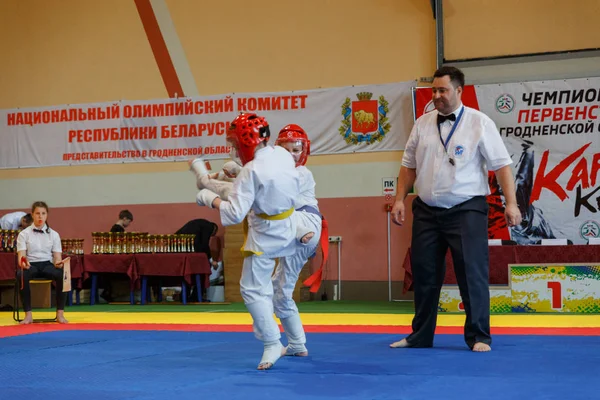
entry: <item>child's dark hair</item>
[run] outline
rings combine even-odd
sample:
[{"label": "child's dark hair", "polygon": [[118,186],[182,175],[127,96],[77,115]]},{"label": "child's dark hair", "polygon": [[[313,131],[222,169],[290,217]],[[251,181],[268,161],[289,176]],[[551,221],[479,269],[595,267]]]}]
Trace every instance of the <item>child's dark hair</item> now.
[{"label": "child's dark hair", "polygon": [[128,210],[121,210],[119,214],[119,219],[124,219],[126,218],[133,222],[133,217],[132,213]]}]

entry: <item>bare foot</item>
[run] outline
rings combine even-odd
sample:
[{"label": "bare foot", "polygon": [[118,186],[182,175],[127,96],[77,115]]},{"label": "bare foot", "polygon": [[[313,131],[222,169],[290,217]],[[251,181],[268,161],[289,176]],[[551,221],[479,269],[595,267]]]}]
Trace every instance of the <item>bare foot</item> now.
[{"label": "bare foot", "polygon": [[21,321],[20,320],[20,324],[24,325],[28,324],[32,324],[33,322],[32,313],[30,312],[26,312],[25,318]]},{"label": "bare foot", "polygon": [[69,321],[65,319],[64,315],[64,311],[57,311],[56,318],[58,323],[65,324],[69,323],[67,322]]},{"label": "bare foot", "polygon": [[[261,361],[256,369],[261,370],[267,370],[272,368],[274,364],[280,357],[285,356],[286,347],[285,347],[279,343],[280,348],[279,350],[280,354],[273,362],[267,361]],[[265,351],[263,355],[263,359],[268,357],[269,355],[266,353],[270,351],[269,350],[268,348],[265,348]],[[274,349],[270,350],[273,351],[277,351]]]},{"label": "bare foot", "polygon": [[263,362],[265,363],[260,363],[257,368],[257,370],[267,370],[272,368],[273,364],[274,363],[267,362]]},{"label": "bare foot", "polygon": [[283,356],[287,356],[306,357],[308,356],[308,350],[294,351],[289,345],[284,348]]},{"label": "bare foot", "polygon": [[293,353],[293,356],[300,357],[307,357],[308,355],[308,351],[303,351],[305,352],[301,352]]},{"label": "bare foot", "polygon": [[390,344],[390,348],[405,348],[410,347],[410,346],[405,338],[401,340]]},{"label": "bare foot", "polygon": [[301,242],[304,244],[307,244],[314,236],[314,232],[309,232],[301,238]]},{"label": "bare foot", "polygon": [[472,349],[473,352],[487,352],[491,351],[491,346],[485,343],[480,342],[476,342],[478,343],[475,343]]}]

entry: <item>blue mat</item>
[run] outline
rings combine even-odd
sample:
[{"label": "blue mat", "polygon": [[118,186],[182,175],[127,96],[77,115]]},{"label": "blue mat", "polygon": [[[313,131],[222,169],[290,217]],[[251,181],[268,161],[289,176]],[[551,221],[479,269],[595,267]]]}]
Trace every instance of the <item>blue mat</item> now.
[{"label": "blue mat", "polygon": [[598,397],[598,374],[600,362],[600,337],[495,336],[492,353],[475,354],[467,350],[460,335],[437,335],[434,349],[389,349],[388,344],[398,336],[371,334],[308,334],[310,357],[280,359],[272,371],[255,371],[263,346],[248,333],[158,332],[136,331],[60,331],[0,339],[0,399],[76,399],[80,400],[145,399],[277,399],[284,400],[307,399],[411,399],[474,399],[592,399]]}]

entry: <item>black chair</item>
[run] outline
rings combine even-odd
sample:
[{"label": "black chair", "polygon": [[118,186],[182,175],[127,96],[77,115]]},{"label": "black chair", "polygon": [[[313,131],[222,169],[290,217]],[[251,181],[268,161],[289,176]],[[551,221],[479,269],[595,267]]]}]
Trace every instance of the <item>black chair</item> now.
[{"label": "black chair", "polygon": [[[18,277],[19,268],[16,264],[15,275],[14,297],[13,306],[13,319],[17,322],[21,322],[22,320],[20,317],[19,295],[20,293],[21,283]],[[49,318],[43,319],[37,319],[33,318],[33,323],[57,322],[56,316],[50,320]],[[53,280],[41,279],[30,280],[29,284],[34,283],[48,283],[52,284]]]}]

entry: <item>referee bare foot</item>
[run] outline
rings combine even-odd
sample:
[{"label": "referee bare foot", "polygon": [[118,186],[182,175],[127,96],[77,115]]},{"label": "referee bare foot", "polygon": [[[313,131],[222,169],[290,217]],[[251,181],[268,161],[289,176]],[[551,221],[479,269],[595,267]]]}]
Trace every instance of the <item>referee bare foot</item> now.
[{"label": "referee bare foot", "polygon": [[65,319],[64,315],[64,311],[60,310],[62,311],[57,311],[57,315],[56,316],[57,322],[63,324],[67,324],[68,322],[69,321]]},{"label": "referee bare foot", "polygon": [[32,324],[33,322],[32,313],[30,312],[26,312],[26,314],[25,318],[21,321],[20,320],[20,324],[24,325],[27,324]]},{"label": "referee bare foot", "polygon": [[478,343],[475,343],[472,349],[473,352],[487,352],[491,351],[491,346],[485,343],[480,342],[476,342]]},{"label": "referee bare foot", "polygon": [[390,344],[390,348],[405,348],[410,347],[406,339],[402,339],[402,340]]}]

